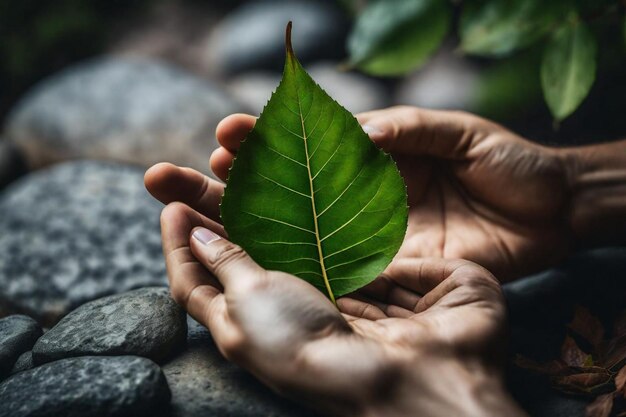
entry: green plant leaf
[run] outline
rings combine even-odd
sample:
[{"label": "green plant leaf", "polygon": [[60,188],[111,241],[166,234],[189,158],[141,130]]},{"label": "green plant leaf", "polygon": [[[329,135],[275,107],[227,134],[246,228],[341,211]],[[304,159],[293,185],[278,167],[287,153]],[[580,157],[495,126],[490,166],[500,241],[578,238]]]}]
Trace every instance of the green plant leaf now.
[{"label": "green plant leaf", "polygon": [[306,280],[328,295],[331,300],[357,289],[373,280],[389,263],[402,243],[407,225],[407,199],[405,185],[392,158],[374,146],[353,116],[325,93],[302,68],[291,48],[289,24],[287,31],[287,56],[282,80],[270,99],[253,129],[242,143],[230,172],[221,206],[221,215],[230,239],[241,246],[261,265],[267,269],[282,270]]},{"label": "green plant leaf", "polygon": [[497,57],[508,55],[514,51],[532,44],[548,33],[562,17],[566,9],[566,2],[562,1],[520,0],[488,1],[473,0],[465,3],[462,11],[459,28],[461,40],[461,48],[464,52],[475,55]]},{"label": "green plant leaf", "polygon": [[588,94],[595,79],[596,67],[596,42],[592,34],[583,22],[568,24],[556,31],[545,49],[541,65],[541,81],[545,99],[551,112],[556,120],[562,120],[574,112]]},{"label": "green plant leaf", "polygon": [[350,57],[350,65],[374,75],[398,75],[406,73],[422,65],[440,45],[447,32],[450,19],[450,9],[444,0],[379,0],[372,3],[360,14],[348,39],[347,47]]}]

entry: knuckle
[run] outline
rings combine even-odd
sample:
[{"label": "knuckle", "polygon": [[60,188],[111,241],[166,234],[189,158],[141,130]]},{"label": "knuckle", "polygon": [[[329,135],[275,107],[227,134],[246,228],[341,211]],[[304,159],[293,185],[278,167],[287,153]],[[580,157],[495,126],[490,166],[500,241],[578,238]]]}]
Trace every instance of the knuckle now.
[{"label": "knuckle", "polygon": [[233,243],[229,242],[219,249],[215,256],[207,260],[207,264],[217,273],[219,273],[228,268],[233,264],[247,257],[246,252],[239,246]]},{"label": "knuckle", "polygon": [[187,293],[188,293],[182,286],[178,285],[172,285],[170,291],[171,295],[175,302],[180,305],[184,307],[186,306]]},{"label": "knuckle", "polygon": [[223,339],[219,345],[221,351],[223,355],[227,360],[235,362],[241,362],[245,356],[245,355],[248,350],[246,347],[248,343],[244,334],[240,332],[234,332],[228,337]]}]

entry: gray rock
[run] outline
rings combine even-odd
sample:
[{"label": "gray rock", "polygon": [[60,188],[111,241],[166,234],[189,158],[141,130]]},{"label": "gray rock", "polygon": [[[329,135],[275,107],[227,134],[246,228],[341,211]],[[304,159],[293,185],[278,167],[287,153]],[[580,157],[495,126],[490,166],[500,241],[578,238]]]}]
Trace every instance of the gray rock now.
[{"label": "gray rock", "polygon": [[42,334],[42,329],[34,320],[29,317],[21,315],[13,315],[0,320],[0,379],[9,374],[16,361],[21,354],[31,349],[34,344]]},{"label": "gray rock", "polygon": [[245,371],[223,358],[214,344],[208,331],[190,318],[188,323],[189,327],[187,346],[186,350],[162,368],[172,393],[172,417],[202,417],[206,416],[237,417],[282,417],[286,416],[311,417],[313,413],[298,406],[272,392]]},{"label": "gray rock", "polygon": [[0,138],[0,190],[2,189],[11,182],[26,174],[28,170],[24,156],[20,150],[12,143],[4,139]]},{"label": "gray rock", "polygon": [[407,77],[398,85],[394,102],[403,105],[409,105],[439,109],[455,109],[472,110],[478,93],[479,76],[478,69],[473,66],[466,60],[456,54],[449,48],[443,48],[426,65]]},{"label": "gray rock", "polygon": [[212,136],[218,122],[226,115],[243,110],[229,96],[215,85],[181,70],[153,60],[134,58],[99,58],[67,69],[41,82],[22,99],[8,117],[6,136],[24,151],[30,166],[37,167],[72,158],[91,158],[123,161],[149,166],[162,160],[206,170],[208,158],[217,144]]},{"label": "gray rock", "polygon": [[133,355],[146,357],[158,362],[166,358],[176,349],[182,346],[186,339],[186,313],[170,296],[167,288],[141,288],[127,293],[109,296],[85,304],[70,313],[38,340],[32,349],[34,362],[39,364],[69,357],[90,356]]},{"label": "gray rock", "polygon": [[229,90],[237,100],[249,107],[253,115],[259,115],[262,111],[281,80],[281,74],[276,72],[249,72],[234,77],[229,81],[227,86]]},{"label": "gray rock", "polygon": [[83,357],[66,359],[54,362],[17,374],[0,384],[0,417],[24,417],[28,416],[49,417],[61,416],[70,417],[105,417],[122,416],[135,417],[161,415],[166,411],[170,396],[166,381],[159,367],[148,359],[129,356],[119,357]]},{"label": "gray rock", "polygon": [[[383,87],[377,82],[363,75],[352,72],[343,72],[338,69],[338,64],[330,62],[322,62],[307,66],[306,69],[314,80],[334,99],[353,114],[386,107],[390,104],[388,95]],[[260,114],[270,97],[280,82],[281,74],[276,72],[251,72],[236,76],[229,81],[228,88],[235,97],[251,109],[254,114]]]},{"label": "gray rock", "polygon": [[167,282],[161,246],[159,218],[162,205],[149,196],[143,185],[143,170],[118,164],[82,161],[63,164],[35,172],[9,185],[0,195],[0,306],[11,312],[26,312],[46,326],[52,325],[62,316],[87,301],[141,287],[160,285],[166,286]]},{"label": "gray rock", "polygon": [[388,95],[383,86],[373,79],[355,72],[346,72],[338,69],[338,64],[330,62],[320,62],[306,67],[306,69],[313,79],[334,99],[353,114],[387,107],[390,103]]},{"label": "gray rock", "polygon": [[270,1],[246,3],[225,17],[215,29],[207,42],[207,69],[225,75],[253,70],[282,70],[285,56],[284,35],[288,21],[293,21],[292,43],[295,51],[302,64],[322,59],[342,59],[345,55],[344,45],[346,33],[349,26],[341,9],[330,2],[322,2],[299,0],[295,1]]},{"label": "gray rock", "polygon": [[17,373],[31,369],[35,367],[32,355],[32,351],[28,351],[23,353],[18,357],[11,371],[11,375]]}]

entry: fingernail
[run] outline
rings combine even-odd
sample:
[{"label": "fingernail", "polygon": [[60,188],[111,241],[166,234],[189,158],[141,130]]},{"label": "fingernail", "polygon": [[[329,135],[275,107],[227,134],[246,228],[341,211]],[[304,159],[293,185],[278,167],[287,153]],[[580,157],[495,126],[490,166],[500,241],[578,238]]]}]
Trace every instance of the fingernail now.
[{"label": "fingernail", "polygon": [[198,227],[193,232],[192,236],[202,244],[207,245],[222,238],[219,235],[206,228]]},{"label": "fingernail", "polygon": [[380,135],[383,133],[378,127],[366,124],[361,126],[364,132],[370,136],[375,136]]}]

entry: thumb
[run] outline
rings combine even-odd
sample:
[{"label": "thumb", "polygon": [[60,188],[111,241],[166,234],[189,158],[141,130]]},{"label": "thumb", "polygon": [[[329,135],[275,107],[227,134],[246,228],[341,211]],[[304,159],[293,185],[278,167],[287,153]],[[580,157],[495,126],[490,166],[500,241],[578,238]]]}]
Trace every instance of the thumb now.
[{"label": "thumb", "polygon": [[239,286],[252,284],[263,278],[266,271],[262,268],[239,246],[223,238],[214,232],[206,228],[201,227],[197,227],[193,229],[190,241],[190,247],[193,254],[197,259],[201,263],[214,275],[227,291],[229,287],[233,289]]},{"label": "thumb", "polygon": [[461,159],[465,157],[473,142],[483,128],[490,126],[488,122],[476,116],[461,112],[429,110],[406,106],[398,106],[385,109],[363,113],[357,116],[359,122],[375,144],[388,152],[419,156],[423,155],[449,159]]}]

